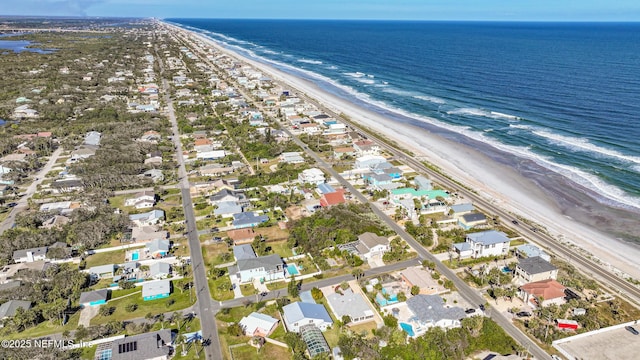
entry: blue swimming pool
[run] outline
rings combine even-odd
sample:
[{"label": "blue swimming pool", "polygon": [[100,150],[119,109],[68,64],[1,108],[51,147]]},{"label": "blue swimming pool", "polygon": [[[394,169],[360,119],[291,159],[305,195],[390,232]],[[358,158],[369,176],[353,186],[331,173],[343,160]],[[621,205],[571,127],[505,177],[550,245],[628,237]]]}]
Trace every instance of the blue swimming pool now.
[{"label": "blue swimming pool", "polygon": [[131,257],[132,261],[135,261],[139,259],[139,253],[137,252],[133,252]]},{"label": "blue swimming pool", "polygon": [[287,271],[289,275],[298,275],[299,273],[299,272],[295,264],[292,264],[287,266]]},{"label": "blue swimming pool", "polygon": [[509,267],[505,266],[500,270],[504,273],[508,273],[512,271],[511,270]]},{"label": "blue swimming pool", "polygon": [[415,336],[412,325],[411,325],[407,323],[400,322],[399,324],[402,329],[410,336],[412,337]]}]

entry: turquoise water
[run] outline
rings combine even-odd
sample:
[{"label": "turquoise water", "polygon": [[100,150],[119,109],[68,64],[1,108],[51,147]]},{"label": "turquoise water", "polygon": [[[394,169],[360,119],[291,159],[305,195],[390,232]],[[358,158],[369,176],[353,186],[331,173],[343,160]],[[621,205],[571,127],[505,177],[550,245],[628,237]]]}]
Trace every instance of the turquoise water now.
[{"label": "turquoise water", "polygon": [[132,255],[131,259],[134,261],[139,259],[139,254],[138,252],[134,252]]},{"label": "turquoise water", "polygon": [[412,325],[411,325],[407,323],[400,322],[399,324],[402,329],[410,336],[415,336]]},{"label": "turquoise water", "polygon": [[299,273],[298,269],[297,269],[296,265],[292,264],[287,266],[287,270],[290,275],[298,275]]},{"label": "turquoise water", "polygon": [[503,273],[507,273],[511,272],[511,269],[508,267],[506,266],[501,269],[501,270]]},{"label": "turquoise water", "polygon": [[380,306],[384,306],[393,304],[398,302],[397,295],[398,294],[393,294],[389,296],[389,300],[385,299],[384,295],[387,294],[387,291],[384,287],[382,290],[382,294],[378,294],[376,297],[376,301]]}]

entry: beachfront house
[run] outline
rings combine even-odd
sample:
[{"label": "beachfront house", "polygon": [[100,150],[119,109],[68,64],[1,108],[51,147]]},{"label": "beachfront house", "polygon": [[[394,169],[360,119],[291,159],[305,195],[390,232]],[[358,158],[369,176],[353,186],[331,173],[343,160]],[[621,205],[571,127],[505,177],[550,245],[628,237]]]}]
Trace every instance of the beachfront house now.
[{"label": "beachfront house", "polygon": [[561,305],[565,303],[566,294],[565,293],[566,288],[555,280],[551,279],[534,282],[523,285],[519,288],[519,295],[526,304],[535,308],[539,306],[547,306],[552,304]]},{"label": "beachfront house", "polygon": [[322,331],[324,331],[333,324],[330,315],[322,304],[317,304],[297,302],[287,305],[282,308],[284,322],[288,331],[293,332],[299,332],[301,326],[312,324],[319,328]]},{"label": "beachfront house", "polygon": [[157,280],[155,281],[148,281],[143,283],[142,288],[142,296],[144,301],[154,300],[157,299],[169,297],[171,292],[171,280]]},{"label": "beachfront house", "polygon": [[530,244],[523,244],[515,248],[515,252],[517,256],[521,258],[534,257],[538,256],[547,261],[550,262],[551,259],[549,254],[548,254],[543,250],[534,245]]},{"label": "beachfront house", "polygon": [[552,279],[557,279],[558,269],[549,262],[537,256],[533,257],[519,259],[514,272],[515,277],[523,283],[537,282],[538,281]]},{"label": "beachfront house", "polygon": [[487,218],[484,214],[480,213],[469,213],[463,215],[458,218],[458,223],[463,229],[467,230],[487,224]]},{"label": "beachfront house", "polygon": [[465,243],[454,243],[452,250],[457,253],[459,258],[466,258],[470,257],[475,258],[494,256],[503,256],[508,254],[510,240],[503,232],[492,230],[487,231],[467,234]]}]

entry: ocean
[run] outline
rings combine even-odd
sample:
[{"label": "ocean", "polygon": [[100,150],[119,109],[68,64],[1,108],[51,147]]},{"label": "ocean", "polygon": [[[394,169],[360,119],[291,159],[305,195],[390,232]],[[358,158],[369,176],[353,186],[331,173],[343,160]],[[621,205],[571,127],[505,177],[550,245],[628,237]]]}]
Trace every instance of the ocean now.
[{"label": "ocean", "polygon": [[[398,121],[408,122],[451,139],[469,144],[487,152],[498,161],[512,163],[524,175],[537,177],[542,187],[557,187],[552,193],[559,194],[569,190],[585,194],[607,208],[635,212],[640,211],[640,34],[640,23],[537,23],[268,20],[166,19],[171,22],[207,36],[228,48],[314,82],[323,89]],[[545,178],[555,178],[555,184],[545,183]]]}]

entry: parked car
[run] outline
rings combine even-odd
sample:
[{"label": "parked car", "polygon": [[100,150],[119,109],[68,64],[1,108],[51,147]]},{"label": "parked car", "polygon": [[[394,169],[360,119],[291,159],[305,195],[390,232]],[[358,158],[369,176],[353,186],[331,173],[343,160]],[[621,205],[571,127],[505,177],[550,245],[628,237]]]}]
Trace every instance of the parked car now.
[{"label": "parked car", "polygon": [[480,304],[479,306],[480,310],[484,311],[485,309],[485,308],[484,304]]},{"label": "parked car", "polygon": [[10,208],[14,207],[18,205],[16,202],[12,202],[6,205]]},{"label": "parked car", "polygon": [[633,326],[625,326],[625,329],[635,335],[639,335],[640,333],[639,331],[638,333],[638,329],[637,331]]},{"label": "parked car", "polygon": [[476,310],[472,308],[468,308],[470,309],[466,309],[465,312],[467,314],[472,314],[476,312]]},{"label": "parked car", "polygon": [[516,316],[519,317],[530,317],[532,314],[528,312],[524,311],[523,311],[516,313]]}]

